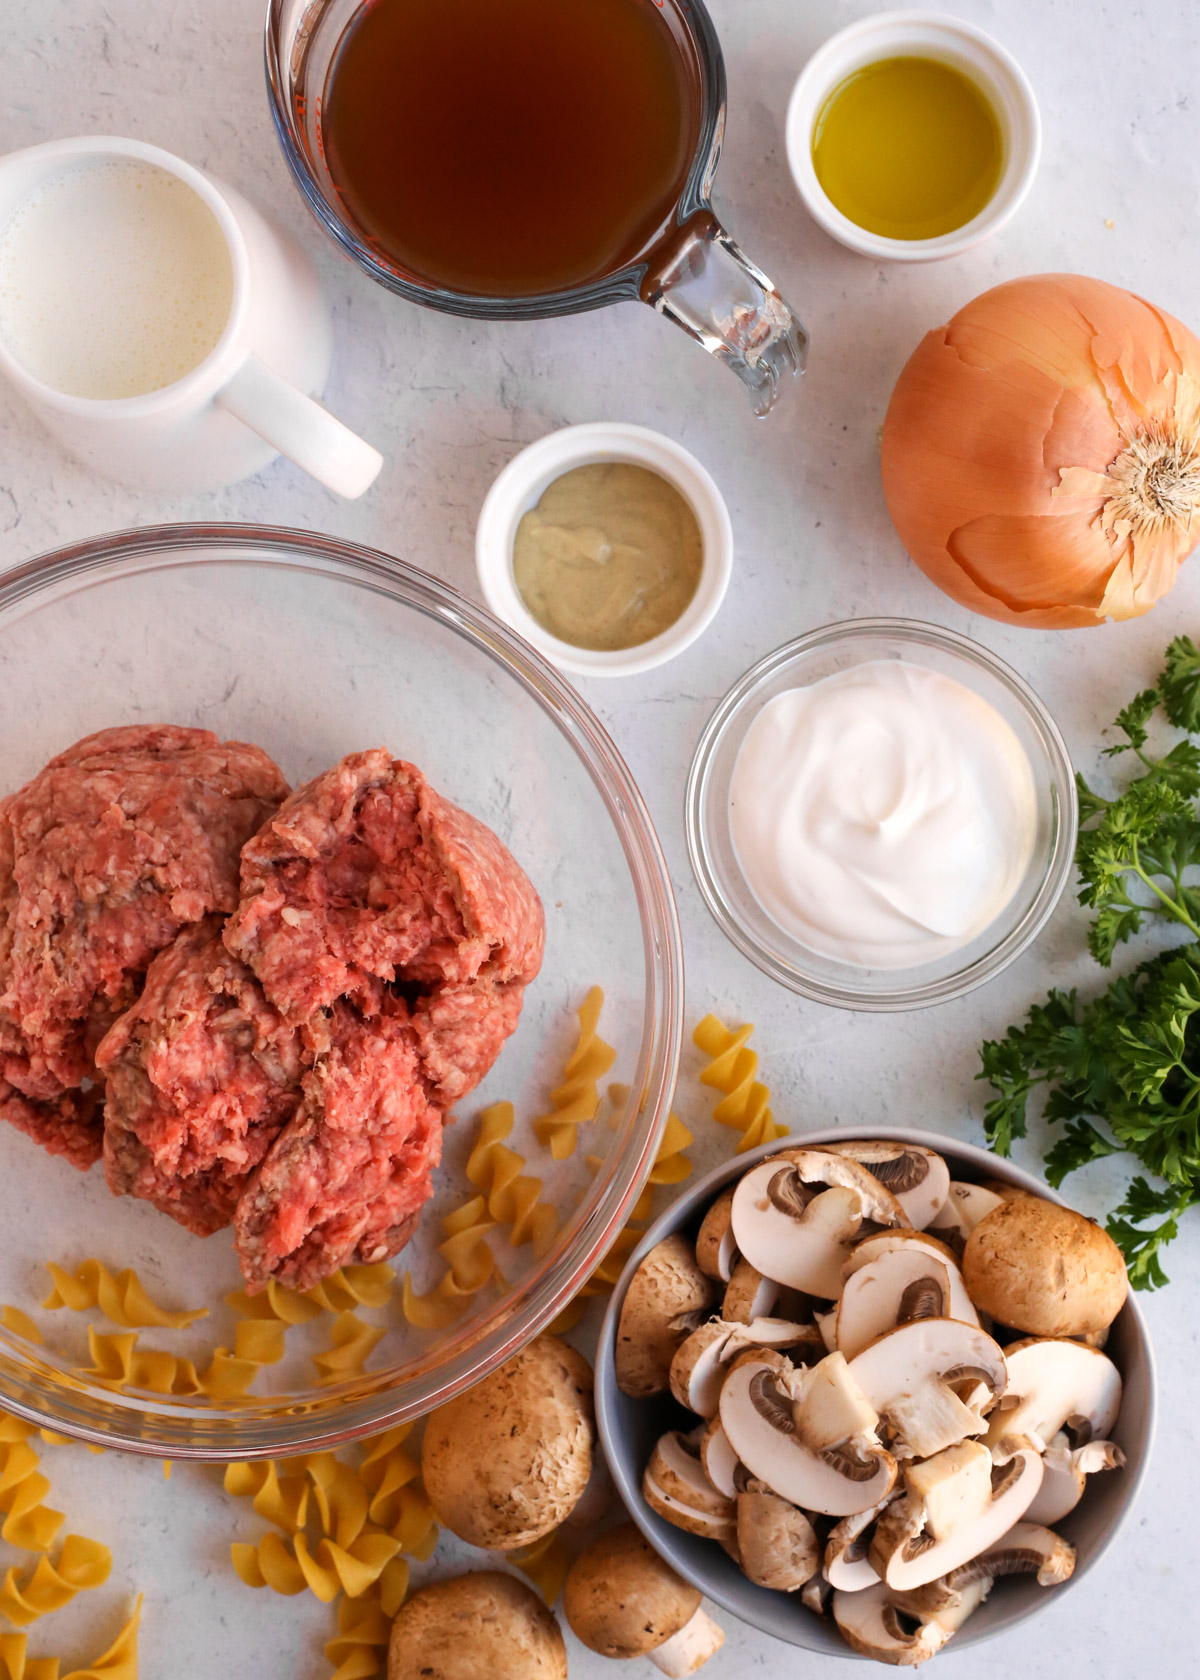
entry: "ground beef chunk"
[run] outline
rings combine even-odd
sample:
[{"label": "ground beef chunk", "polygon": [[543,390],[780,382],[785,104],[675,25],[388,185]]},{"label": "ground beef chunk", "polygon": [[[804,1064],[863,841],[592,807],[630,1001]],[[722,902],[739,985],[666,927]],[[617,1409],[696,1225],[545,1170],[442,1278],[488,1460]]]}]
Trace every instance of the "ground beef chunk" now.
[{"label": "ground beef chunk", "polygon": [[240,848],[284,798],[288,788],[276,766],[257,746],[221,742],[209,731],[163,726],[117,727],[86,738],[52,760],[27,786],[4,800],[0,813],[0,1116],[84,1168],[100,1156],[101,1134],[96,1101],[75,1095],[95,1074],[92,1052],[116,1016],[130,1005],[149,960],[185,925],[213,910],[230,911],[237,902]]},{"label": "ground beef chunk", "polygon": [[147,1199],[200,1236],[230,1224],[241,1190],[300,1101],[302,1075],[318,1048],[311,1035],[284,1020],[267,1002],[254,975],[225,949],[221,939],[223,918],[211,915],[185,928],[151,963],[139,1001],[110,1030],[97,1051],[97,1065],[106,1082],[104,1157],[106,1178],[112,1191]]},{"label": "ground beef chunk", "polygon": [[241,1268],[253,1290],[273,1277],[290,1288],[305,1289],[351,1260],[378,1261],[399,1250],[410,1233],[416,1213],[432,1192],[431,1174],[440,1157],[443,1115],[426,1097],[404,999],[387,994],[380,1015],[367,1019],[343,999],[334,1002],[329,1013],[329,1046],[303,1078],[300,1107],[270,1149],[263,1165],[239,1201],[235,1218],[235,1240]]},{"label": "ground beef chunk", "polygon": [[226,928],[226,944],[256,972],[271,1000],[295,1019],[348,995],[370,1010],[373,982],[399,982],[420,989],[470,982],[485,974],[489,985],[526,984],[540,969],[545,923],[536,891],[496,836],[481,823],[441,798],[415,767],[377,750],[349,756],[296,792],[243,850],[241,904]]}]

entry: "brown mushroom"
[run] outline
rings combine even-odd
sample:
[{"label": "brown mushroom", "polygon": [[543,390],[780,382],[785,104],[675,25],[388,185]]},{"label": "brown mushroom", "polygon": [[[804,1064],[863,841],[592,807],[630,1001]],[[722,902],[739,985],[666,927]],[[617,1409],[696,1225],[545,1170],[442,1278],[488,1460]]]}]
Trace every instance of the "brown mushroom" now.
[{"label": "brown mushroom", "polygon": [[583,1356],[553,1336],[539,1337],[471,1391],[438,1408],[427,1420],[422,1457],[424,1485],[442,1523],[470,1544],[489,1549],[512,1550],[540,1539],[568,1517],[587,1487],[592,1465],[594,1434],[592,1371]]},{"label": "brown mushroom", "polygon": [[1124,1260],[1118,1246],[1103,1229],[1079,1213],[1034,1196],[1020,1196],[1004,1202],[987,1214],[972,1230],[964,1248],[962,1270],[975,1306],[1000,1323],[1039,1337],[1082,1337],[1106,1330],[1123,1306],[1129,1285]]},{"label": "brown mushroom", "polygon": [[805,1512],[776,1494],[762,1481],[752,1478],[737,1496],[736,1513],[738,1550],[742,1570],[750,1581],[765,1588],[786,1592],[798,1591],[816,1572],[820,1561],[820,1550],[813,1526]]},{"label": "brown mushroom", "polygon": [[582,1552],[569,1571],[563,1588],[563,1608],[570,1627],[585,1646],[603,1656],[620,1660],[646,1655],[671,1680],[680,1680],[696,1672],[724,1643],[724,1634],[702,1608],[700,1592],[686,1583],[657,1554],[632,1524],[624,1524],[600,1537]]},{"label": "brown mushroom", "polygon": [[567,1680],[567,1657],[563,1637],[554,1616],[524,1582],[500,1571],[479,1571],[436,1582],[418,1591],[402,1606],[393,1624],[388,1651],[387,1680]]},{"label": "brown mushroom", "polygon": [[683,1236],[675,1232],[656,1245],[639,1265],[629,1285],[621,1308],[614,1351],[615,1374],[620,1391],[633,1398],[646,1398],[667,1389],[672,1359],[687,1335],[698,1326],[714,1302],[713,1284],[698,1267],[693,1249]]}]

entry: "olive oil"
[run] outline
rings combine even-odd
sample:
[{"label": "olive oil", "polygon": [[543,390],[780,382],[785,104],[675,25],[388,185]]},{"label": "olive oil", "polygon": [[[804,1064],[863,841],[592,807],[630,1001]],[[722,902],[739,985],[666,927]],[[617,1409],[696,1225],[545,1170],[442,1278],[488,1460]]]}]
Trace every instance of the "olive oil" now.
[{"label": "olive oil", "polygon": [[863,229],[891,239],[920,240],[942,236],[963,227],[987,205],[997,187],[1003,164],[1003,143],[997,116],[980,88],[958,68],[936,59],[911,56],[885,59],[864,66],[834,87],[818,114],[812,142],[813,164],[822,189],[837,209]]}]

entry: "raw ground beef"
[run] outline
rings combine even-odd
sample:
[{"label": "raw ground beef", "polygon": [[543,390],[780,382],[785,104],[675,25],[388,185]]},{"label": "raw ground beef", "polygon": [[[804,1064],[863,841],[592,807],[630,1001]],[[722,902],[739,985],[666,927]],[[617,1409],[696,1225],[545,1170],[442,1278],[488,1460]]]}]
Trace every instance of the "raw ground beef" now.
[{"label": "raw ground beef", "polygon": [[297,1117],[281,1135],[234,1221],[240,1258],[248,1278],[315,1279],[350,1258],[395,1253],[430,1189],[429,1172],[440,1151],[440,1128],[427,1137],[425,1112],[442,1113],[483,1078],[518,1022],[525,986],[540,968],[544,939],[543,909],[534,888],[494,833],[440,797],[416,768],[380,750],[351,755],[292,795],[243,851],[242,902],[225,927],[225,943],[256,972],[270,1001],[294,1021],[332,1005],[345,1033],[350,1003],[368,1041],[387,1049],[390,1081],[372,1100],[403,1110],[401,1083],[410,1080],[413,1115],[384,1122],[345,1095],[355,1082],[342,1059],[335,1119],[318,1064]]},{"label": "raw ground beef", "polygon": [[212,910],[231,911],[237,902],[240,849],[285,796],[288,788],[273,762],[255,745],[221,742],[209,730],[137,725],[107,730],[86,738],[52,760],[30,783],[0,804],[0,1115],[80,1168],[94,1164],[102,1148],[95,1096],[78,1088],[94,1077],[93,1052],[115,1017],[132,1003],[148,962],[181,928]]},{"label": "raw ground beef", "polygon": [[330,1010],[330,1048],[304,1077],[302,1103],[239,1202],[235,1218],[235,1239],[242,1270],[252,1289],[272,1277],[290,1288],[305,1289],[349,1261],[376,1262],[399,1250],[410,1233],[416,1213],[432,1192],[431,1173],[440,1158],[443,1114],[427,1100],[403,999],[386,997],[382,1013],[369,1021],[341,999]]},{"label": "raw ground beef", "polygon": [[223,917],[211,915],[185,928],[151,963],[140,998],[105,1037],[97,1053],[97,1065],[106,1082],[103,1164],[110,1189],[148,1200],[200,1236],[230,1224],[241,1190],[300,1101],[302,1074],[319,1048],[305,1031],[285,1022],[266,1000],[254,975],[223,947]]},{"label": "raw ground beef", "polygon": [[438,985],[470,981],[486,971],[490,983],[527,982],[539,972],[545,925],[537,893],[506,849],[486,826],[440,797],[416,768],[379,749],[350,756],[294,793],[243,852],[241,904],[226,928],[226,945],[258,974],[269,997],[286,1013],[299,1019],[345,995],[370,1009],[373,981]]},{"label": "raw ground beef", "polygon": [[147,1200],[201,1236],[232,1222],[239,1260],[251,1290],[271,1279],[302,1290],[349,1261],[381,1261],[404,1245],[431,1190],[446,1110],[481,1081],[517,1024],[526,985],[540,969],[545,923],[536,890],[487,827],[439,797],[416,768],[380,750],[352,755],[290,797],[277,769],[261,750],[197,731],[165,726],[109,730],[77,744],[0,805],[0,1115],[82,1168],[103,1154],[109,1187]]}]

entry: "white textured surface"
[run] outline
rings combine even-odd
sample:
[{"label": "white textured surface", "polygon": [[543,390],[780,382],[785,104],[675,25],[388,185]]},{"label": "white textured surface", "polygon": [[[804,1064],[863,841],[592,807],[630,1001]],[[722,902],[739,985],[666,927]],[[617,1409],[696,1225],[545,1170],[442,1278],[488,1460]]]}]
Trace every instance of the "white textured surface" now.
[{"label": "white textured surface", "polygon": [[[792,1124],[911,1120],[977,1139],[983,1093],[973,1082],[979,1039],[999,1031],[1049,984],[1093,983],[1079,910],[1066,901],[1036,949],[988,989],[936,1012],[886,1019],[830,1013],[776,989],[726,947],[691,888],[679,813],[690,749],[713,703],[747,664],[783,637],[843,616],[906,612],[963,629],[1014,663],[1051,705],[1082,768],[1093,768],[1099,726],[1148,679],[1169,636],[1196,627],[1196,573],[1148,621],[1090,632],[1027,634],[974,619],[940,596],[905,559],[887,521],[878,482],[876,434],[895,375],[921,333],[989,284],[1028,271],[1074,269],[1130,286],[1195,324],[1200,125],[1195,90],[1200,34],[1194,9],[1156,0],[1100,7],[1083,0],[963,0],[954,9],[997,33],[1026,65],[1041,102],[1047,136],[1042,172],[1018,221],[995,241],[950,264],[910,269],[876,267],[826,240],[799,210],[783,160],[782,121],[790,86],[809,49],[867,7],[824,0],[712,0],[729,64],[730,118],[717,199],[736,235],[804,314],[814,340],[809,374],[768,422],[755,422],[735,381],[670,327],[634,305],[587,317],[494,328],[424,313],[377,288],[324,243],[292,189],[273,137],[260,68],[261,1],[4,0],[0,151],[74,132],[124,133],[166,146],[227,179],[314,249],[335,308],[337,345],[329,405],[386,453],[380,483],[358,504],[338,503],[285,464],[219,497],[153,503],[86,477],[33,427],[10,393],[0,388],[0,567],[99,531],[165,519],[233,518],[317,528],[389,549],[475,593],[471,544],[477,507],[497,470],[521,446],[563,423],[616,417],[658,427],[684,441],[717,476],[730,505],[738,551],[733,589],[713,629],[681,660],[645,678],[587,689],[627,755],[656,816],[678,888],[688,958],[690,1019],[710,1008],[754,1020],[778,1115]],[[1145,1302],[1162,1377],[1160,1441],[1146,1489],[1121,1541],[1086,1581],[1003,1644],[937,1660],[946,1679],[1195,1673],[1197,1549],[1192,1461],[1200,1216],[1169,1254],[1170,1290]],[[178,1470],[167,1487],[157,1466],[62,1449],[49,1466],[74,1524],[115,1541],[118,1583],[145,1587],[144,1676],[242,1674],[321,1680],[330,1613],[314,1603],[249,1594],[229,1573],[226,1539],[252,1525],[221,1493],[215,1472]],[[714,1677],[845,1674],[730,1623],[727,1650],[705,1671]],[[81,1603],[30,1643],[83,1657],[118,1619],[110,1590],[104,1611]],[[680,1107],[699,1123],[698,1161],[714,1161],[729,1143],[704,1121],[707,1103],[686,1078]],[[1099,1167],[1073,1184],[1081,1205],[1110,1206],[1118,1174]],[[572,1646],[575,1680],[600,1680],[607,1665]],[[19,706],[3,696],[0,722],[19,729]]]}]

